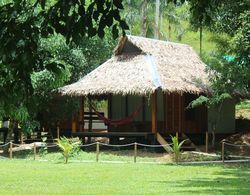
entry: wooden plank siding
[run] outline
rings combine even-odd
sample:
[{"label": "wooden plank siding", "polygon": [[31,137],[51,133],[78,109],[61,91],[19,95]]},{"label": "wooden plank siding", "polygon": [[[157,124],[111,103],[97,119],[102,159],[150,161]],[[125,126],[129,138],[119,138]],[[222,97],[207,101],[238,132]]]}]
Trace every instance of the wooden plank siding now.
[{"label": "wooden plank siding", "polygon": [[166,101],[166,119],[165,117],[166,127],[164,133],[171,133],[175,132],[184,133],[198,133],[205,132],[207,129],[207,109],[203,106],[193,109],[186,109],[186,108],[190,102],[196,98],[198,96],[187,94],[177,94],[171,93],[173,94],[167,94]]},{"label": "wooden plank siding", "polygon": [[134,112],[140,104],[144,105],[141,111],[131,124],[120,126],[115,128],[111,127],[110,131],[147,132],[151,132],[156,133],[156,131],[163,134],[173,133],[177,132],[182,133],[199,133],[207,131],[207,110],[205,107],[201,107],[193,109],[186,109],[187,105],[193,100],[197,98],[198,96],[186,93],[181,94],[175,93],[169,93],[157,92],[151,96],[150,101],[148,101],[147,97],[137,96],[114,96],[111,101],[109,97],[109,118],[118,119],[124,118],[130,113]]}]

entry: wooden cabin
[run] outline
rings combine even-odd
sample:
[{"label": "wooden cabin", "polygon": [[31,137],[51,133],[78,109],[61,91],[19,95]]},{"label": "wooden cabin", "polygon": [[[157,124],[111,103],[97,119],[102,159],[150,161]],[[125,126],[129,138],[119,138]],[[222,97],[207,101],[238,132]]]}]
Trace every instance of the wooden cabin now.
[{"label": "wooden cabin", "polygon": [[[108,125],[108,131],[117,133],[128,132],[135,132],[139,133],[147,132],[155,135],[159,134],[163,135],[177,132],[185,134],[203,134],[208,131],[212,131],[211,121],[213,121],[216,114],[214,109],[208,109],[204,106],[193,109],[187,109],[188,104],[200,95],[205,95],[210,93],[208,78],[206,71],[206,66],[194,50],[189,45],[134,36],[127,36],[121,38],[111,58],[77,82],[58,89],[61,95],[73,96],[77,96],[81,99],[101,96],[108,98],[108,116],[109,120],[120,120],[128,117],[133,113],[141,106],[140,110],[128,124],[118,125]],[[217,132],[230,133],[234,132],[235,126],[234,121],[234,110],[235,104],[233,100],[224,103],[219,119],[217,127]],[[79,124],[84,123],[82,105],[80,111]],[[82,124],[77,131],[83,131]]]}]

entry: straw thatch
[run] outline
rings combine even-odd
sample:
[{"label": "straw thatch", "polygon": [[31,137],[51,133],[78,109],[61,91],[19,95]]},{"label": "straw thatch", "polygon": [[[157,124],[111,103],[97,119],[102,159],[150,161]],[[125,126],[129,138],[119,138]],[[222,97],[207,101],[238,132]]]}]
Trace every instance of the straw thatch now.
[{"label": "straw thatch", "polygon": [[188,45],[157,40],[134,36],[128,36],[120,39],[119,43],[114,52],[115,55],[111,58],[77,82],[59,89],[59,93],[63,95],[79,96],[111,94],[133,94],[144,95],[153,93],[157,88],[161,88],[164,92],[174,92],[181,93],[185,92],[194,93],[207,93],[208,91],[206,85],[207,75],[205,71],[206,67],[194,50]]}]

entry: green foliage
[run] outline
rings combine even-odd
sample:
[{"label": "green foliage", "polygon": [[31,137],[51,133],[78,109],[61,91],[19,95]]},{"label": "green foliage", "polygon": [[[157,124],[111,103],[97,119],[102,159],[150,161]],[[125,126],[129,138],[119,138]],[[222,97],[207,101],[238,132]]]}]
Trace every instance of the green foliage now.
[{"label": "green foliage", "polygon": [[175,162],[178,163],[181,155],[181,148],[185,141],[184,139],[183,141],[179,143],[178,138],[175,136],[171,136],[172,144],[173,144],[172,148],[174,155]]},{"label": "green foliage", "polygon": [[62,150],[62,154],[64,158],[66,165],[68,162],[69,157],[78,152],[79,151],[81,142],[80,142],[79,138],[73,138],[69,139],[65,137],[59,137],[61,138],[57,139],[57,144],[60,148]]},{"label": "green foliage", "polygon": [[[118,1],[103,0],[105,1],[94,0],[85,2],[81,1],[56,0],[50,1],[44,0],[40,1],[20,0],[14,1],[12,0],[0,1],[0,93],[5,95],[0,96],[0,112],[1,116],[8,116],[13,120],[20,123],[23,128],[32,123],[33,124],[37,114],[41,108],[41,104],[46,104],[46,99],[50,100],[50,91],[55,88],[59,87],[70,81],[77,80],[89,70],[88,65],[82,51],[77,45],[82,39],[96,35],[103,37],[105,33],[105,29],[112,29],[111,35],[116,38],[121,31],[124,35],[124,32],[128,27],[120,15],[120,11],[124,6]],[[86,68],[86,72],[82,71]]]},{"label": "green foliage", "polygon": [[39,154],[40,156],[44,156],[48,153],[48,149],[46,141],[47,141],[47,137],[42,137],[42,144],[40,149],[39,150]]},{"label": "green foliage", "polygon": [[227,99],[231,99],[233,97],[229,94],[227,93],[224,93],[220,94],[217,95],[215,93],[214,95],[210,97],[200,96],[196,99],[191,102],[188,107],[189,108],[194,108],[204,105],[208,107],[213,107],[217,106],[221,104]]},{"label": "green foliage", "polygon": [[244,101],[243,101],[236,105],[236,109],[237,108],[250,109],[250,101],[248,100]]}]

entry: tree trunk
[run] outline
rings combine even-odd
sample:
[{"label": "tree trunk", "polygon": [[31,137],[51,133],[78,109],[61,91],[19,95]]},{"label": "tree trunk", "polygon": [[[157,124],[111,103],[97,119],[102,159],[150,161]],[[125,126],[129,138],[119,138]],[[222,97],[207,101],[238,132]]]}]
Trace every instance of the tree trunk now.
[{"label": "tree trunk", "polygon": [[200,24],[200,56],[202,56],[202,45],[203,33],[202,24]]},{"label": "tree trunk", "polygon": [[171,23],[169,19],[168,29],[169,31],[169,42],[171,39]]},{"label": "tree trunk", "polygon": [[147,0],[143,0],[141,11],[142,18],[141,31],[141,36],[142,36],[146,37],[147,31]]},{"label": "tree trunk", "polygon": [[159,26],[160,12],[160,0],[156,0],[156,5],[155,9],[156,7],[155,16],[155,26],[154,37],[157,39],[159,39],[159,28],[160,24]]},{"label": "tree trunk", "polygon": [[[6,141],[5,142],[7,143],[11,141],[12,141],[12,135],[14,131],[15,127],[16,129],[17,123],[13,121],[10,121],[10,122],[7,134]],[[6,145],[3,149],[5,154],[6,152],[7,154],[9,147],[9,145]]]}]

